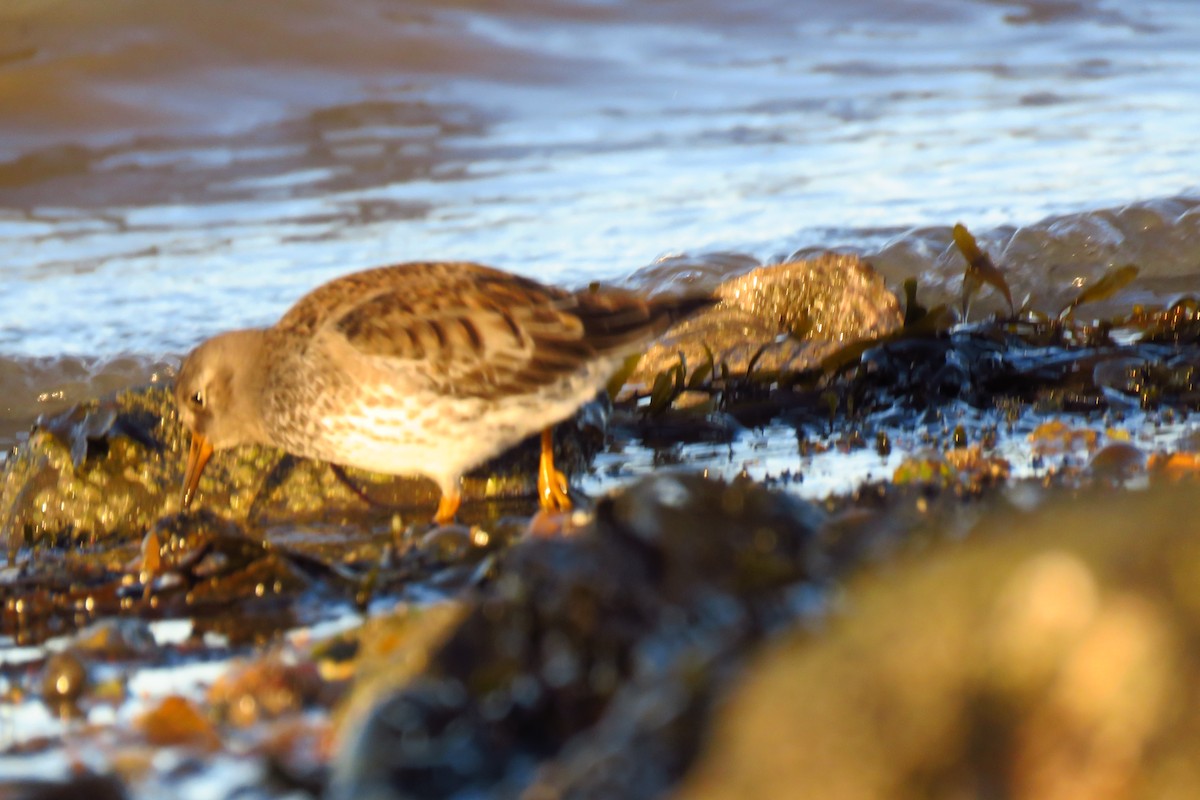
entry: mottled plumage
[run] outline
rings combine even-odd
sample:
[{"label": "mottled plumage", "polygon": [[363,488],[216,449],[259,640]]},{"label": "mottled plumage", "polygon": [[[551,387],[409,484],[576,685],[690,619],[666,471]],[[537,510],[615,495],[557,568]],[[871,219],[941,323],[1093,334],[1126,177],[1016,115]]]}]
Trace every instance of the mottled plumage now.
[{"label": "mottled plumage", "polygon": [[[187,356],[176,383],[176,397],[182,419],[194,434],[185,489],[185,506],[211,451],[250,442],[276,446],[298,455],[391,474],[420,474],[433,478],[444,492],[437,519],[451,519],[457,506],[460,475],[534,433],[564,419],[595,394],[628,355],[665,330],[672,321],[712,302],[708,297],[647,300],[617,289],[571,292],[473,263],[425,262],[372,269],[336,279],[307,294],[272,327],[229,332],[210,339]],[[543,463],[543,505],[560,507],[567,502],[561,476]]]}]

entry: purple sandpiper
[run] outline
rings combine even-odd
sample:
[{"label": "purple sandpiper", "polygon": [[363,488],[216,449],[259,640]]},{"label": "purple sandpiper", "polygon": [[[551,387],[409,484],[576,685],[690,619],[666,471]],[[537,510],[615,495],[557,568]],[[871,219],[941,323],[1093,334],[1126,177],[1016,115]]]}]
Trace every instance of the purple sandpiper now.
[{"label": "purple sandpiper", "polygon": [[249,442],[273,446],[297,455],[388,474],[428,476],[442,489],[434,521],[444,524],[453,520],[460,503],[461,475],[540,430],[543,438],[537,490],[544,510],[570,509],[565,477],[553,466],[549,430],[593,397],[623,363],[676,320],[715,301],[708,296],[644,298],[626,290],[602,288],[568,291],[474,263],[419,262],[372,269],[337,278],[302,297],[273,327],[226,332],[204,342],[184,359],[174,393],[182,420],[193,434],[184,483],[183,508],[188,508],[211,452]]}]

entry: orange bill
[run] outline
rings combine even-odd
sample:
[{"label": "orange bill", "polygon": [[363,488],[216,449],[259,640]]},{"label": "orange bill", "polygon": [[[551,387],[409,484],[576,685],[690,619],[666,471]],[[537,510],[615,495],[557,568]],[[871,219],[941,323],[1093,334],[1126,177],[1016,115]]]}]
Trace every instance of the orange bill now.
[{"label": "orange bill", "polygon": [[193,498],[202,473],[213,451],[213,447],[206,437],[199,433],[193,433],[188,461],[185,475],[182,502],[182,509],[187,511]]}]

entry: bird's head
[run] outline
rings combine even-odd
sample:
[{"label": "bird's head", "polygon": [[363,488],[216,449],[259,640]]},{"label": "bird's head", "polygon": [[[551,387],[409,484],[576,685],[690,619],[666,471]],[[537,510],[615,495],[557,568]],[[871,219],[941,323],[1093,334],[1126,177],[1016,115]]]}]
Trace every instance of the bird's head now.
[{"label": "bird's head", "polygon": [[180,419],[193,435],[184,489],[184,508],[189,504],[204,467],[212,451],[263,440],[259,392],[265,367],[261,359],[264,330],[250,329],[221,334],[202,343],[186,357],[176,380],[174,394]]}]

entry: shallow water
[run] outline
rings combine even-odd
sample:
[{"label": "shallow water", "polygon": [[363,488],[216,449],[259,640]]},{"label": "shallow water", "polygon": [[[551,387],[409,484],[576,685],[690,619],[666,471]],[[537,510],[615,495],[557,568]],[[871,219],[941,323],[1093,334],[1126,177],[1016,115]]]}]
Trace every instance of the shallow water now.
[{"label": "shallow water", "polygon": [[[964,222],[981,235],[1030,225],[1050,214],[1075,213],[1195,192],[1193,131],[1200,129],[1193,77],[1199,64],[1200,8],[1188,0],[1152,0],[1142,4],[930,0],[897,4],[874,0],[834,4],[769,0],[750,4],[601,2],[419,3],[248,2],[212,8],[176,1],[122,0],[117,13],[84,0],[25,0],[0,9],[0,221],[6,301],[0,329],[0,358],[178,354],[217,329],[270,322],[306,289],[341,272],[386,262],[427,258],[469,258],[566,284],[621,277],[664,256],[735,251],[763,261],[827,245],[888,252],[889,242],[940,243],[907,231]],[[1072,279],[1070,252],[1055,283]]]}]

